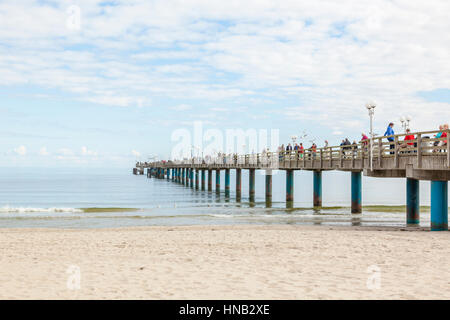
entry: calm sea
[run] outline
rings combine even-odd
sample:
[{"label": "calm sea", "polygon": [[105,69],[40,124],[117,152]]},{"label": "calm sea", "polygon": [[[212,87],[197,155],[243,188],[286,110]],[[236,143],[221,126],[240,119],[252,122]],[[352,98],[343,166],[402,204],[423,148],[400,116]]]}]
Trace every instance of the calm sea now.
[{"label": "calm sea", "polygon": [[[271,209],[266,207],[264,196],[264,175],[256,173],[256,202],[253,207],[248,200],[248,172],[243,170],[242,200],[237,204],[233,189],[235,182],[233,169],[231,179],[231,197],[226,199],[224,191],[224,172],[221,177],[222,189],[220,193],[194,190],[188,187],[170,181],[131,175],[131,168],[123,169],[94,169],[0,168],[0,227],[9,228],[38,227],[89,228],[162,225],[225,224],[298,224],[403,226],[405,222],[404,207],[395,207],[405,205],[405,179],[380,179],[363,177],[363,215],[350,215],[350,172],[323,172],[323,209],[318,210],[312,209],[312,172],[295,171],[295,201],[293,209],[287,209],[285,201],[285,172],[273,172],[273,200]],[[430,199],[430,182],[421,182],[421,205],[428,206]],[[429,227],[429,208],[424,208],[421,213],[421,224]]]}]

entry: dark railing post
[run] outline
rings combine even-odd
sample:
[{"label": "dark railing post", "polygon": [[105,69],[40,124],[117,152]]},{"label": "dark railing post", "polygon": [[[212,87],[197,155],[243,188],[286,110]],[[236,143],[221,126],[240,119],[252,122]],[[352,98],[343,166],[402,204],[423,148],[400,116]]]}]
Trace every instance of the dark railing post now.
[{"label": "dark railing post", "polygon": [[399,160],[398,143],[398,136],[395,136],[394,139],[394,152],[395,152],[394,156],[395,168],[398,168],[399,166]]},{"label": "dark railing post", "polygon": [[422,137],[420,133],[417,136],[417,168],[422,168]]}]

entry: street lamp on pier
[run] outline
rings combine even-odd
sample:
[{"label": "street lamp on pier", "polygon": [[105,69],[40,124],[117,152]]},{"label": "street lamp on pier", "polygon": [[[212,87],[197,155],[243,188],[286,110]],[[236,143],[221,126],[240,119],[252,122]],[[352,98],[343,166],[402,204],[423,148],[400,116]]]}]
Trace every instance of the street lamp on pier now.
[{"label": "street lamp on pier", "polygon": [[370,170],[373,171],[373,140],[374,136],[373,129],[373,122],[374,112],[376,105],[376,103],[374,102],[370,102],[366,104],[366,108],[368,109],[370,120],[370,151],[369,155],[370,161]]},{"label": "street lamp on pier", "polygon": [[405,133],[406,131],[406,130],[410,128],[410,124],[411,118],[410,116],[401,116],[400,119],[401,125],[404,131]]}]

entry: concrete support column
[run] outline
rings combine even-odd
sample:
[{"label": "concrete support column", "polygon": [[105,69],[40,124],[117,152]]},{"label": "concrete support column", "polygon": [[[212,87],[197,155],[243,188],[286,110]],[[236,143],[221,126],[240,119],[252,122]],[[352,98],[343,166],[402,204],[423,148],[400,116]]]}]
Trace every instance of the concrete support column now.
[{"label": "concrete support column", "polygon": [[266,170],[265,181],[265,196],[266,206],[269,207],[271,206],[272,202],[272,170]]},{"label": "concrete support column", "polygon": [[185,182],[185,168],[181,168],[181,182],[184,186]]},{"label": "concrete support column", "polygon": [[220,170],[217,169],[216,172],[216,193],[220,193]]},{"label": "concrete support column", "polygon": [[236,169],[236,201],[239,202],[240,202],[241,198],[241,188],[242,174],[242,170],[240,169]]},{"label": "concrete support column", "polygon": [[225,196],[228,197],[230,196],[230,169],[225,169]]},{"label": "concrete support column", "polygon": [[431,231],[448,231],[448,181],[431,181]]},{"label": "concrete support column", "polygon": [[406,187],[406,194],[407,200],[406,198],[407,206],[406,210],[407,216],[407,224],[412,226],[419,225],[420,221],[420,210],[419,212],[420,205],[419,180],[407,178]]},{"label": "concrete support column", "polygon": [[294,200],[294,171],[292,170],[286,170],[286,201],[288,204],[292,204]]},{"label": "concrete support column", "polygon": [[351,213],[362,213],[362,173],[363,172],[360,171],[356,172],[351,172]]},{"label": "concrete support column", "polygon": [[313,171],[313,206],[316,207],[321,207],[322,205],[322,171]]},{"label": "concrete support column", "polygon": [[199,169],[195,169],[195,189],[197,189],[198,191],[199,187]]},{"label": "concrete support column", "polygon": [[190,187],[193,188],[194,186],[194,169],[190,168],[189,170],[190,174],[189,179],[190,177]]},{"label": "concrete support column", "polygon": [[207,170],[203,169],[201,171],[201,190],[204,191],[205,189],[205,171]]},{"label": "concrete support column", "polygon": [[212,170],[209,169],[208,172],[208,191],[212,191]]},{"label": "concrete support column", "polygon": [[167,170],[166,175],[167,173],[167,178],[166,176],[167,180],[170,180],[170,173],[171,169],[169,168],[167,169],[165,170]]},{"label": "concrete support column", "polygon": [[249,200],[251,203],[255,202],[255,169],[249,169]]}]

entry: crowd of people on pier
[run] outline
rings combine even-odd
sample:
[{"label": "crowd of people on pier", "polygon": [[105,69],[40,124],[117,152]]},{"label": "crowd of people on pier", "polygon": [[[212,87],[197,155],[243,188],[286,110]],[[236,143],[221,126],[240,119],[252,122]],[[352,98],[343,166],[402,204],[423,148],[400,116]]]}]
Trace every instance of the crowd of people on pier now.
[{"label": "crowd of people on pier", "polygon": [[[283,160],[287,155],[296,157],[298,159],[315,159],[318,152],[318,146],[312,141],[309,148],[305,148],[303,142],[283,144],[277,148],[276,153],[271,152],[269,148],[264,148],[260,154],[264,159],[278,155],[278,160]],[[405,134],[396,136],[394,129],[394,123],[390,122],[383,136],[389,143],[390,154],[394,154],[397,146],[398,153],[413,153],[417,152],[417,146],[418,142],[417,137],[413,134],[409,128],[405,128]],[[370,138],[365,133],[361,133],[361,138],[352,142],[347,138],[342,139],[340,146],[340,151],[343,157],[355,156],[360,152],[368,153],[370,146]],[[432,137],[426,136],[421,136],[421,142],[426,144],[428,152],[445,152],[447,147],[447,137],[449,130],[449,126],[447,123],[439,126],[439,132]],[[237,162],[239,158],[238,153],[225,153],[219,152],[214,156],[208,155],[204,157],[191,157],[191,159],[186,159],[182,160],[194,163],[209,163],[221,161],[225,164],[230,161]],[[320,152],[331,155],[332,149],[326,139]],[[256,156],[253,149],[251,156]]]},{"label": "crowd of people on pier", "polygon": [[[318,146],[313,141],[309,148],[305,149],[302,142],[298,143],[294,143],[293,147],[290,142],[286,146],[283,144],[277,148],[280,160],[282,160],[286,154],[290,154],[293,152],[298,154],[298,158],[303,158],[306,154],[310,158],[315,158]],[[358,142],[354,139],[352,143],[348,138],[342,139],[340,145],[342,154],[346,156],[351,154],[355,155],[359,149],[365,152],[369,151],[369,146],[370,138],[365,133],[361,133],[361,138]],[[409,128],[406,128],[404,138],[403,136],[403,141],[397,141],[400,154],[403,153],[415,152],[414,148],[417,147],[417,137],[413,134]],[[439,126],[439,132],[433,137],[434,139],[432,145],[434,147],[439,147],[433,149],[432,152],[442,152],[444,148],[439,148],[447,145],[447,140],[444,140],[447,136],[449,128],[449,124],[443,124]],[[390,154],[394,154],[396,145],[395,140],[394,122],[390,122],[383,136],[389,141]],[[326,151],[329,147],[329,143],[325,139],[323,149]],[[432,139],[428,136],[423,136],[423,140]]]}]

